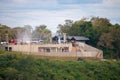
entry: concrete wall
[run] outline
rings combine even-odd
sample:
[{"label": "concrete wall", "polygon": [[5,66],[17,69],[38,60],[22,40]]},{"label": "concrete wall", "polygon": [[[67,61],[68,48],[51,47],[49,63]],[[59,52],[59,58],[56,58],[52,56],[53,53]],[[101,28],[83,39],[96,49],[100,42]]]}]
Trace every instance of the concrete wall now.
[{"label": "concrete wall", "polygon": [[16,51],[25,52],[32,52],[36,53],[39,52],[38,48],[41,47],[45,47],[45,48],[49,47],[47,48],[53,47],[60,48],[65,47],[69,47],[69,52],[71,52],[72,48],[72,44],[21,44],[23,45],[17,44],[19,45],[9,45],[9,47],[12,47],[12,51]]},{"label": "concrete wall", "polygon": [[[83,50],[77,51],[77,50],[73,52],[72,53],[72,48],[73,48],[71,43],[67,44],[37,44],[39,45],[35,44],[27,44],[19,45],[21,44],[17,45],[9,45],[9,47],[12,47],[12,51],[15,51],[26,52],[30,54],[31,53],[38,54],[46,56],[61,56],[76,57],[90,57],[99,58],[103,58],[103,52],[100,50],[90,46],[84,43],[79,44],[79,47]],[[69,47],[69,52],[63,52],[59,51],[53,52],[49,51],[51,52],[39,52],[39,48],[38,50],[39,47],[54,47],[58,48],[63,47]]]},{"label": "concrete wall", "polygon": [[84,57],[93,58],[97,58],[102,59],[103,57],[103,55],[101,54],[95,53],[97,52],[47,52],[43,53],[31,53],[34,54],[46,56],[53,56],[66,57]]}]

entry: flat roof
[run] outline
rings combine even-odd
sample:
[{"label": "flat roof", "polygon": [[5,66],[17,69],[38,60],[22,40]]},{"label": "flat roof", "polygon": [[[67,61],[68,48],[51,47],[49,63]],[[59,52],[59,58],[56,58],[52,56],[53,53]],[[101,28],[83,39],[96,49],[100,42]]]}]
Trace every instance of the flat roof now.
[{"label": "flat roof", "polygon": [[80,40],[88,40],[90,39],[84,36],[67,36],[68,40],[69,39],[75,38],[74,39],[79,41]]}]

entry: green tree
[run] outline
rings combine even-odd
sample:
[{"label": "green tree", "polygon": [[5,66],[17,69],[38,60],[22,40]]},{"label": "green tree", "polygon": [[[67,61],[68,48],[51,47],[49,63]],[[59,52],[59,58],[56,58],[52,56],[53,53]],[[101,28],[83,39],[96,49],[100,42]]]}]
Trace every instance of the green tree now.
[{"label": "green tree", "polygon": [[75,22],[71,28],[70,31],[70,35],[82,36],[86,36],[87,31],[92,27],[92,26],[91,22],[86,20],[87,19],[82,19],[80,20]]},{"label": "green tree", "polygon": [[[75,21],[75,22],[68,20],[70,21],[65,22],[65,24],[61,25],[60,23],[59,28],[59,30],[58,31],[63,33],[63,32],[68,34],[66,35],[75,36],[85,36],[89,38],[90,38],[89,42],[87,43],[93,46],[97,47],[97,44],[99,40],[99,36],[100,37],[102,33],[107,32],[108,32],[108,28],[112,25],[111,24],[108,19],[105,18],[93,17],[91,19],[83,18],[81,20]],[[72,24],[70,23],[72,22]]]},{"label": "green tree", "polygon": [[6,26],[8,25],[2,25],[1,23],[0,28],[0,41],[9,41],[12,37],[11,31],[12,32],[10,27]]},{"label": "green tree", "polygon": [[106,27],[111,25],[108,19],[106,18],[93,17],[92,16],[91,20],[93,27],[98,27],[98,28],[102,27]]},{"label": "green tree", "polygon": [[51,36],[51,32],[49,29],[48,30],[46,25],[39,25],[41,26],[37,26],[35,30],[34,29],[32,36],[33,34],[33,38],[39,38],[45,41],[45,42],[49,42],[51,40],[49,40]]},{"label": "green tree", "polygon": [[56,32],[60,33],[64,33],[69,34],[70,33],[70,29],[72,26],[73,25],[73,21],[71,20],[65,20],[65,24],[61,25],[63,24],[59,24],[58,27],[59,30]]},{"label": "green tree", "polygon": [[113,38],[113,42],[112,46],[113,44],[113,50],[114,48],[116,55],[117,53],[117,59],[119,59],[120,55],[120,27],[113,27],[113,29],[111,29],[111,34]]},{"label": "green tree", "polygon": [[109,30],[109,32],[107,33],[103,33],[100,37],[98,44],[99,45],[106,48],[107,49],[111,49],[115,52],[113,53],[116,53],[116,58],[119,58],[120,56],[120,50],[119,52],[120,48],[120,27],[112,26],[114,27],[110,27]]}]

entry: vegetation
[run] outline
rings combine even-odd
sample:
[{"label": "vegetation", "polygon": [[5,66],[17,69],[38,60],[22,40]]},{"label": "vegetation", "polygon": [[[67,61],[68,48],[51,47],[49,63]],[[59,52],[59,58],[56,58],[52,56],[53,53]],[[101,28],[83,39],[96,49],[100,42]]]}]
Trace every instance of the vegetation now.
[{"label": "vegetation", "polygon": [[106,18],[92,17],[92,18],[88,20],[89,19],[84,18],[80,20],[74,22],[71,20],[67,20],[66,19],[65,24],[61,25],[63,24],[59,24],[58,29],[58,33],[67,33],[67,35],[81,36],[85,36],[89,38],[90,39],[88,43],[87,41],[87,43],[93,46],[103,50],[104,52],[104,58],[114,58],[119,59],[120,55],[120,25],[118,24],[114,24],[110,23],[110,21]]},{"label": "vegetation", "polygon": [[33,58],[32,56],[20,54],[19,52],[8,52],[0,51],[0,80],[119,80],[120,78],[120,61],[67,61],[53,60]]},{"label": "vegetation", "polygon": [[[65,24],[59,24],[58,27],[58,33],[65,33],[70,36],[85,36],[89,38],[90,39],[87,43],[93,46],[103,50],[104,52],[104,58],[110,58],[119,59],[120,55],[120,25],[118,24],[114,24],[110,23],[110,22],[107,18],[93,17],[90,19],[84,18],[80,20],[76,21],[69,20],[65,20]],[[34,31],[30,25],[25,25],[24,27],[20,27],[12,28],[5,25],[0,24],[0,42],[3,41],[8,41],[12,39],[15,39],[19,37],[23,37],[24,33],[28,34],[26,35],[35,38],[39,38],[43,40],[47,43],[50,41],[51,32],[47,27],[46,25],[41,25],[36,27]],[[32,31],[31,33],[31,29]]]},{"label": "vegetation", "polygon": [[48,42],[49,38],[51,36],[51,32],[48,28],[47,30],[47,26],[45,25],[36,26],[35,30],[32,29],[32,26],[28,25],[24,25],[24,27],[17,27],[13,28],[9,27],[6,25],[4,25],[0,24],[0,42],[7,42],[11,40],[12,39],[23,39],[24,37],[27,38],[32,38],[30,37],[34,38],[38,38],[47,42]]},{"label": "vegetation", "polygon": [[37,26],[35,30],[34,30],[32,34],[33,36],[33,38],[38,38],[44,40],[45,42],[49,42],[50,40],[51,35],[51,31],[49,29],[48,30],[46,25],[45,25],[39,25],[41,26]]}]

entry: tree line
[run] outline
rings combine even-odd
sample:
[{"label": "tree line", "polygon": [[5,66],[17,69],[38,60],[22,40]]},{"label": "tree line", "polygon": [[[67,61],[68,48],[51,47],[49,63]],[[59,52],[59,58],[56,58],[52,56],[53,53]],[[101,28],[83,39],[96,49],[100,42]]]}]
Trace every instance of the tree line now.
[{"label": "tree line", "polygon": [[82,18],[82,19],[77,21],[69,20],[65,20],[65,24],[59,24],[58,27],[58,31],[56,32],[61,33],[66,33],[67,35],[74,36],[85,36],[89,38],[90,39],[87,43],[93,46],[103,50],[104,52],[104,57],[107,58],[117,58],[117,60],[120,56],[120,25],[116,23],[117,24],[114,24],[110,23],[109,19],[105,18],[95,17],[90,18],[92,19]]},{"label": "tree line", "polygon": [[[95,17],[90,18],[92,19],[83,18],[79,20],[75,21],[71,20],[65,20],[65,24],[58,24],[58,29],[57,33],[65,33],[70,36],[85,36],[89,38],[90,40],[86,43],[103,50],[104,52],[104,58],[115,58],[119,59],[120,55],[120,24],[112,24],[109,19],[105,18]],[[33,31],[32,26],[28,25],[26,25],[23,27],[18,27],[12,28],[6,25],[4,25],[0,24],[0,42],[2,41],[6,41],[6,39],[10,40],[13,39],[17,39],[18,37],[22,37],[26,32],[27,36],[34,38],[39,38],[43,40],[48,43],[50,40],[51,35],[51,31],[49,29],[48,30],[46,25],[42,25],[36,26],[34,30]],[[6,35],[8,35],[8,39],[7,37]]]},{"label": "tree line", "polygon": [[51,32],[49,29],[48,30],[46,25],[40,25],[35,27],[35,29],[31,28],[33,27],[29,25],[25,25],[22,27],[15,27],[13,28],[6,25],[4,25],[0,24],[0,42],[7,41],[8,39],[8,41],[12,39],[15,39],[24,38],[22,37],[26,35],[26,37],[35,38],[41,39],[47,42],[49,41],[49,38],[51,34]]}]

